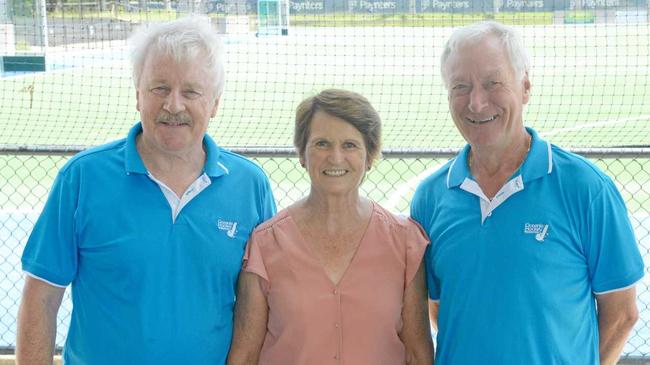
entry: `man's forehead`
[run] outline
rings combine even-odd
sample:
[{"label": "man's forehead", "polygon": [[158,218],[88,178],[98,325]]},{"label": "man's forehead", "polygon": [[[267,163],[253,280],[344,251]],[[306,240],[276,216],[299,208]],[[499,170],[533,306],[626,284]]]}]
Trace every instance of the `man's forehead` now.
[{"label": "man's forehead", "polygon": [[466,58],[460,62],[447,62],[447,72],[450,80],[465,79],[473,76],[477,76],[483,78],[489,78],[500,77],[505,73],[507,65],[500,63],[492,65],[473,59]]},{"label": "man's forehead", "polygon": [[149,81],[162,82],[180,78],[187,84],[203,84],[207,82],[210,76],[206,67],[202,67],[202,64],[189,60],[177,60],[171,56],[154,57],[147,58],[144,68],[143,73]]}]

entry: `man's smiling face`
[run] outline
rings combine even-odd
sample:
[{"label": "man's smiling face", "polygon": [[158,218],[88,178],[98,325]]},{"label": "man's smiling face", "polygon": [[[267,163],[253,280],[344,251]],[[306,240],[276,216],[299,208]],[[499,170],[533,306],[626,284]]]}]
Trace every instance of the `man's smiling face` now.
[{"label": "man's smiling face", "polygon": [[522,119],[523,105],[528,102],[530,83],[527,76],[519,77],[515,74],[507,53],[499,39],[493,36],[488,36],[478,41],[465,43],[450,55],[445,64],[448,83],[448,96],[451,114],[456,126],[467,142],[474,147],[485,146],[506,146],[522,129],[523,123]]}]

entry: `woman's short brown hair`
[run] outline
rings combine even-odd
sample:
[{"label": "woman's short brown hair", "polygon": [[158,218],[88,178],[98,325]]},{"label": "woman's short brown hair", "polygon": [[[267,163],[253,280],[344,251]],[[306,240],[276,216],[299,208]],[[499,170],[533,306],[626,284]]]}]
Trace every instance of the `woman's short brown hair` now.
[{"label": "woman's short brown hair", "polygon": [[339,89],[327,89],[314,96],[308,98],[302,101],[297,108],[296,113],[294,135],[294,144],[299,155],[303,158],[310,133],[312,120],[315,113],[321,111],[348,122],[358,130],[363,137],[368,156],[368,164],[373,161],[380,155],[381,141],[381,121],[380,116],[365,97],[355,92]]}]

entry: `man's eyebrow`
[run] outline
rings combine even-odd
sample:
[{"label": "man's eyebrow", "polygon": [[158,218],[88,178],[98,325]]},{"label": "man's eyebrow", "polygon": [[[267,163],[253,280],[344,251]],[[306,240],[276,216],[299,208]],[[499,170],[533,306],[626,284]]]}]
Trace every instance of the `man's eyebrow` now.
[{"label": "man's eyebrow", "polygon": [[183,88],[187,89],[198,90],[203,90],[204,88],[204,86],[202,86],[198,83],[192,82],[185,82],[187,83],[183,83]]},{"label": "man's eyebrow", "polygon": [[153,78],[148,82],[151,84],[167,84],[167,81],[163,78]]},{"label": "man's eyebrow", "polygon": [[449,77],[449,82],[451,83],[464,82],[466,79],[464,74],[460,73],[456,73],[454,74],[450,74]]},{"label": "man's eyebrow", "polygon": [[496,69],[495,69],[490,72],[487,73],[487,76],[488,78],[501,77],[501,76],[503,73],[502,68],[500,67]]},{"label": "man's eyebrow", "polygon": [[[502,76],[503,72],[503,67],[499,67],[485,73],[483,78],[498,78]],[[450,73],[448,78],[450,82],[451,83],[458,82],[462,82],[466,81],[466,78],[464,73],[456,72],[458,73]]]}]

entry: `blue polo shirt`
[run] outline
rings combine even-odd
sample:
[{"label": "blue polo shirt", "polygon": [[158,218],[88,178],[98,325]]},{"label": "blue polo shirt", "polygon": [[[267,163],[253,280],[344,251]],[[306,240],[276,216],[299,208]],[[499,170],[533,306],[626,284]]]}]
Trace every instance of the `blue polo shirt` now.
[{"label": "blue polo shirt", "polygon": [[207,134],[203,141],[207,156],[204,171],[210,180],[209,185],[183,207],[174,220],[169,203],[157,183],[149,177],[136,148],[135,139],[142,129],[138,123],[125,139],[87,150],[73,157],[59,172],[42,213],[29,239],[22,258],[23,269],[29,274],[55,285],[64,286],[72,284],[73,312],[63,355],[65,364],[224,364],[231,340],[236,284],[247,239],[254,227],[272,216],[276,209],[269,182],[262,170],[248,159],[219,148]]},{"label": "blue polo shirt", "polygon": [[422,182],[415,193],[411,206],[411,214],[424,228],[432,240],[425,257],[430,298],[439,302],[436,364],[514,364],[599,364],[598,325],[594,295],[625,288],[635,284],[644,274],[643,264],[623,200],[610,178],[588,161],[542,140],[533,129],[527,129],[532,136],[531,148],[522,166],[492,200],[486,198],[472,177],[466,162],[470,147],[466,146],[457,157]]}]

